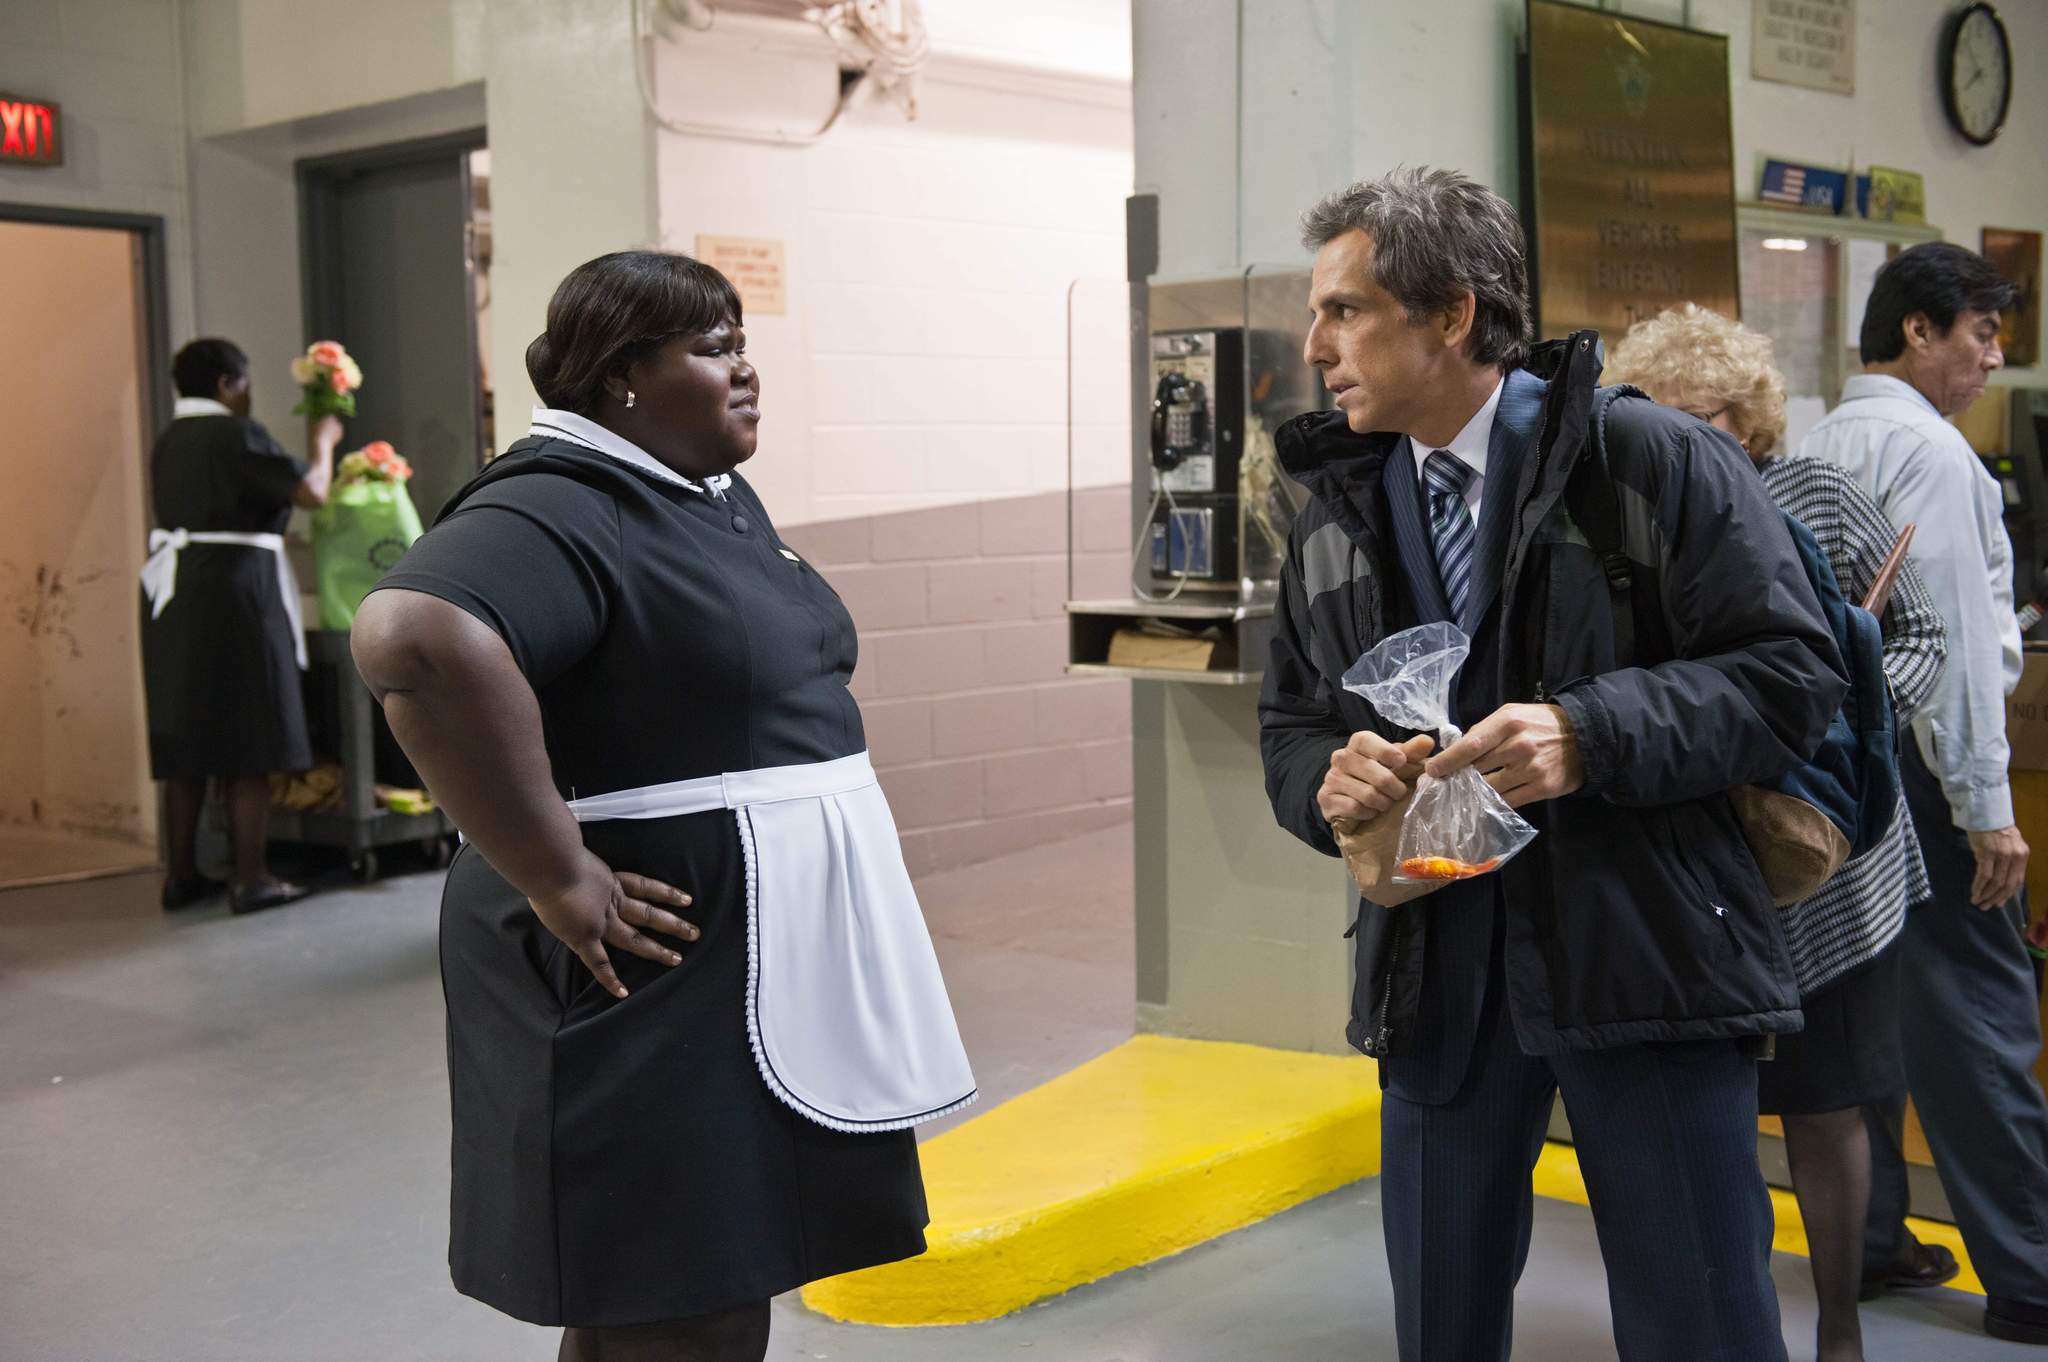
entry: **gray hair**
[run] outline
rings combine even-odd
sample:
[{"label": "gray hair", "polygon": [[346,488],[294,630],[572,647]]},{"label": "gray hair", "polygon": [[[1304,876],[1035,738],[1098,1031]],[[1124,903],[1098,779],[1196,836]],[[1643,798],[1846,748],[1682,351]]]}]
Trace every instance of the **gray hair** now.
[{"label": "gray hair", "polygon": [[1514,207],[1486,187],[1452,169],[1403,168],[1328,195],[1302,218],[1302,241],[1311,252],[1353,229],[1363,231],[1373,240],[1373,277],[1413,318],[1451,308],[1468,291],[1476,302],[1468,349],[1472,361],[1513,370],[1527,361],[1532,328],[1523,235]]}]

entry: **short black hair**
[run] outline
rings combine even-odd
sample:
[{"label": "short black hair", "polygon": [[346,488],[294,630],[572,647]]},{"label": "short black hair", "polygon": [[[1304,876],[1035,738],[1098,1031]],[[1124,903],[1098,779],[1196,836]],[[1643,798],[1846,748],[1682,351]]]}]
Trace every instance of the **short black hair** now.
[{"label": "short black hair", "polygon": [[546,406],[588,415],[596,408],[606,379],[673,337],[703,334],[726,322],[738,327],[744,319],[737,289],[717,269],[679,253],[635,249],[600,256],[576,268],[559,284],[548,305],[545,331],[529,345],[525,361],[536,391]]},{"label": "short black hair", "polygon": [[192,340],[179,350],[173,359],[172,370],[175,388],[180,396],[196,398],[217,398],[221,381],[244,377],[250,372],[247,356],[237,345],[227,339],[207,337]]},{"label": "short black hair", "polygon": [[1867,303],[1859,343],[1860,356],[1865,365],[1897,359],[1905,350],[1903,324],[1912,314],[1924,314],[1939,334],[1946,335],[1963,311],[2002,312],[2014,306],[2019,291],[1982,255],[1948,242],[1924,242],[1901,252],[1878,271]]}]

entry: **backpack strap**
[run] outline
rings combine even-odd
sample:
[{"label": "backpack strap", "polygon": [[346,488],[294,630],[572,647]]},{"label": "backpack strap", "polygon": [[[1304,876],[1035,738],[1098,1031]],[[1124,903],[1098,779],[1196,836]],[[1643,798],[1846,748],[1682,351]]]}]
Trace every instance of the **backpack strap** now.
[{"label": "backpack strap", "polygon": [[1639,394],[1637,389],[1618,385],[1601,389],[1595,396],[1589,426],[1593,436],[1582,449],[1580,466],[1573,470],[1565,492],[1568,511],[1601,564],[1608,584],[1618,666],[1633,666],[1636,655],[1636,604],[1633,598],[1634,568],[1627,554],[1619,497],[1615,490],[1605,439],[1607,409],[1618,398]]}]

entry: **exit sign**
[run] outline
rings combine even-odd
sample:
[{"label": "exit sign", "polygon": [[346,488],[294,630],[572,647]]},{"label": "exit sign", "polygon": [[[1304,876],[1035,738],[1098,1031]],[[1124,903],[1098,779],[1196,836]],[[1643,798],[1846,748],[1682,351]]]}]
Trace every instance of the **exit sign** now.
[{"label": "exit sign", "polygon": [[40,165],[62,164],[61,121],[58,104],[0,92],[0,162]]}]

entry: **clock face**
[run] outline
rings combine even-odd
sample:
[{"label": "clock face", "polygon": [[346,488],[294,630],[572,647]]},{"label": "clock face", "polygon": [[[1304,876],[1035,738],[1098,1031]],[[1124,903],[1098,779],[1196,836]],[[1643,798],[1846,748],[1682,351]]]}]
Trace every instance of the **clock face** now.
[{"label": "clock face", "polygon": [[2007,110],[2012,75],[2006,35],[1993,10],[1979,6],[1966,13],[1956,31],[1948,76],[1950,103],[1959,129],[1975,142],[1984,143],[1996,136]]}]

